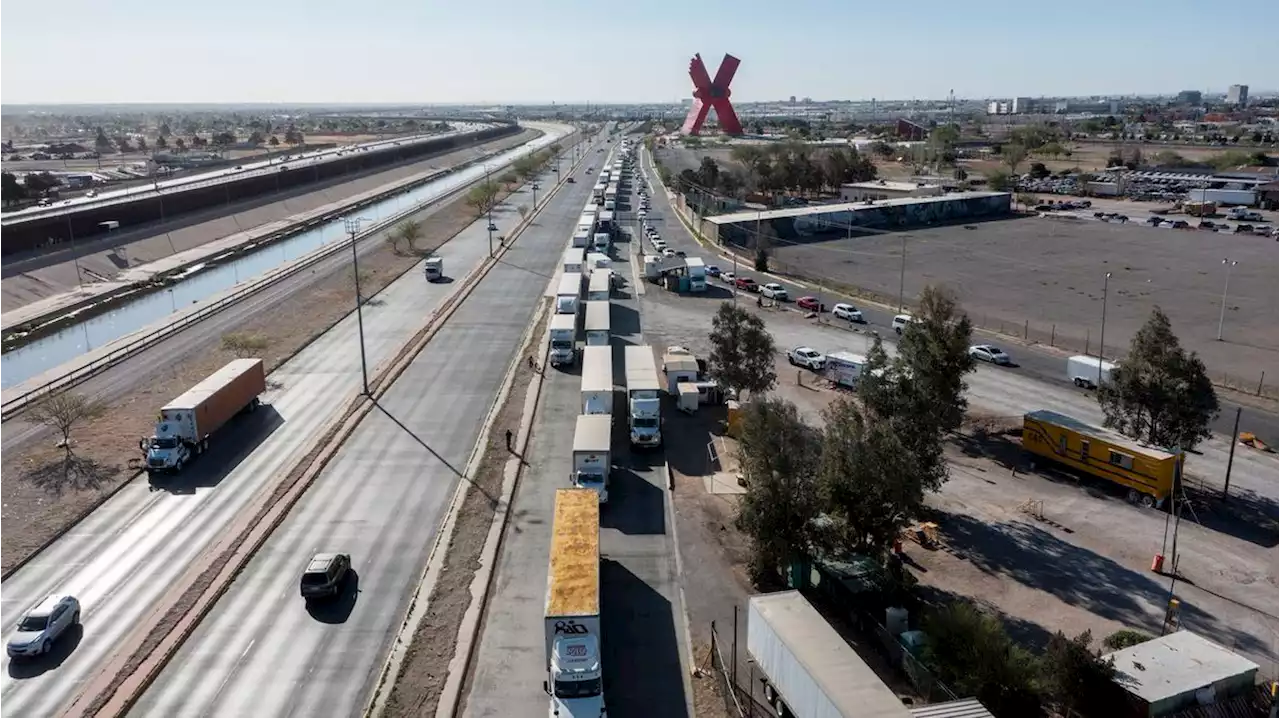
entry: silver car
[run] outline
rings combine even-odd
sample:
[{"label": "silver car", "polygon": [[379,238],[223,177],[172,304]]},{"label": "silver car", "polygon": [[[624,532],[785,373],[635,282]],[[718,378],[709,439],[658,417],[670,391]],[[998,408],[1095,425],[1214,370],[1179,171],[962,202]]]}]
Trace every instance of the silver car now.
[{"label": "silver car", "polygon": [[16,631],[10,638],[7,644],[7,651],[10,658],[33,657],[48,653],[57,639],[80,621],[80,605],[75,597],[63,595],[51,595],[21,616]]}]

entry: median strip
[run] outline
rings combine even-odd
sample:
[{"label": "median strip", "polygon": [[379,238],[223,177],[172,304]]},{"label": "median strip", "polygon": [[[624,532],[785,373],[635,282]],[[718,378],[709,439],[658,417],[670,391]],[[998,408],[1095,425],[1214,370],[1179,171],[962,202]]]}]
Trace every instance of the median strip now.
[{"label": "median strip", "polygon": [[[203,560],[191,568],[124,643],[131,647],[116,653],[102,671],[90,681],[63,715],[124,715],[159,673],[253,555],[324,468],[373,405],[368,397],[358,396],[350,399],[338,417],[329,423],[313,451],[293,468],[270,496],[255,501],[255,509],[244,511],[225,539],[203,553]],[[432,316],[419,332],[394,359],[377,368],[370,387],[373,400],[378,399],[405,370],[484,277],[500,260],[547,202],[517,225],[509,240],[461,281],[460,286]]]}]

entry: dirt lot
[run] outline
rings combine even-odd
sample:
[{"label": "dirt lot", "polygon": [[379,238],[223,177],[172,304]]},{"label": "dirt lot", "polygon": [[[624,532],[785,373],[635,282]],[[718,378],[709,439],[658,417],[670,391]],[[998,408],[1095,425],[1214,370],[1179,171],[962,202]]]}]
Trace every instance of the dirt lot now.
[{"label": "dirt lot", "polygon": [[[1026,326],[1031,339],[1072,350],[1097,349],[1103,305],[1104,273],[1111,272],[1106,309],[1106,339],[1108,355],[1121,354],[1154,305],[1162,306],[1184,346],[1199,353],[1217,381],[1252,390],[1265,370],[1268,384],[1274,384],[1280,317],[1275,299],[1275,277],[1280,268],[1273,238],[1153,228],[1142,225],[1025,218],[905,232],[777,247],[775,267],[784,272],[819,278],[834,285],[858,287],[882,298],[897,298],[904,240],[906,248],[905,295],[913,298],[929,283],[952,287],[978,326],[1016,331]],[[1216,340],[1225,276],[1223,257],[1238,261],[1231,274],[1222,342]]]},{"label": "dirt lot", "polygon": [[[519,428],[528,392],[532,388],[533,368],[518,361],[509,394],[495,417],[489,440],[457,516],[439,577],[427,601],[429,609],[414,633],[388,697],[383,715],[392,718],[433,715],[448,674],[449,664],[454,657],[461,620],[472,603],[471,587],[497,506],[496,498],[502,494],[504,471],[511,456],[502,427]],[[541,317],[530,337],[534,342],[543,336],[548,319],[545,300],[534,315]],[[525,346],[516,356],[530,354]]]},{"label": "dirt lot", "polygon": [[[0,563],[5,573],[88,513],[136,474],[133,464],[139,459],[136,443],[127,439],[149,432],[156,408],[235,357],[220,346],[220,337],[209,337],[207,350],[191,353],[192,359],[169,367],[151,384],[107,408],[102,417],[73,432],[75,462],[66,471],[61,451],[49,445],[4,455],[2,469],[6,480],[0,483],[0,518],[6,528],[0,536]],[[261,355],[270,372],[349,313],[353,278],[345,267],[290,296],[270,313],[258,313],[236,331],[270,338],[270,345]],[[360,258],[362,290],[372,296],[420,261],[420,256],[394,253],[391,247],[375,237],[379,245]],[[423,252],[443,243],[474,221],[474,215],[461,196],[423,220],[423,237],[440,239],[435,243],[422,242]]]}]

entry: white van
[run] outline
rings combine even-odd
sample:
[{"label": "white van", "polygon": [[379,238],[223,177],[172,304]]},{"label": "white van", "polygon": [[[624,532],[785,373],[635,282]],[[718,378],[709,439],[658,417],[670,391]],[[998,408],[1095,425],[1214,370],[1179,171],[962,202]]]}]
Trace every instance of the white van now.
[{"label": "white van", "polygon": [[1116,365],[1096,357],[1080,355],[1070,357],[1067,362],[1067,370],[1068,378],[1078,387],[1088,389],[1096,389],[1100,383],[1108,383],[1111,379],[1112,372]]},{"label": "white van", "polygon": [[908,314],[899,314],[894,317],[892,321],[892,327],[897,334],[901,335],[908,324],[915,323],[919,323],[919,320]]}]

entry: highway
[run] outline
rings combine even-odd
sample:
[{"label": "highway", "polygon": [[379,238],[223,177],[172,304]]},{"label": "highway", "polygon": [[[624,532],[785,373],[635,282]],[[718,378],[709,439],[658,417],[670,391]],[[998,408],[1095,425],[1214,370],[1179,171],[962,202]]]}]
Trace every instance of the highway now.
[{"label": "highway", "polygon": [[[665,460],[662,452],[630,452],[623,392],[615,395],[614,463],[609,502],[601,510],[602,643],[606,702],[610,717],[619,718],[675,717],[688,715],[684,676],[688,673],[684,612],[678,585]],[[569,475],[576,417],[580,414],[581,363],[572,368],[548,368],[528,453],[529,461],[517,490],[477,651],[463,715],[469,717],[546,718],[548,699],[542,690],[545,673],[544,617],[555,489],[565,487]],[[626,280],[626,286],[614,292],[611,310],[615,386],[625,387],[624,346],[644,343],[632,245],[623,240],[614,246],[614,267]],[[579,182],[591,188],[595,181],[579,172]]]},{"label": "highway", "polygon": [[[380,407],[364,420],[294,510],[257,554],[132,712],[135,716],[212,716],[357,715],[368,697],[405,614],[441,520],[502,381],[561,256],[561,252],[591,187],[583,183],[565,185],[535,221],[383,398]],[[350,590],[333,606],[309,609],[298,594],[299,576],[311,554],[322,549],[351,553],[359,590]],[[483,247],[484,221],[471,228],[474,245]],[[514,216],[518,200],[509,200],[501,213]],[[389,308],[404,312],[409,305]]]},{"label": "highway", "polygon": [[[325,424],[344,400],[358,390],[360,365],[355,316],[350,315],[269,377],[280,385],[265,394],[265,408],[228,429],[219,439],[225,453],[208,454],[181,476],[152,489],[146,480],[136,480],[3,583],[3,615],[11,617],[54,591],[75,594],[82,604],[83,633],[61,643],[52,658],[23,665],[5,660],[5,674],[0,677],[0,701],[15,715],[47,716],[57,712],[108,658],[158,599],[259,491],[272,487],[279,472],[287,470],[308,452]],[[371,368],[391,358],[422,325],[431,310],[456,287],[450,283],[427,284],[415,268],[391,285],[364,312],[364,334]],[[473,226],[440,249],[449,276],[461,279],[488,251],[487,231]],[[508,200],[510,209],[526,200],[522,192]]]},{"label": "highway", "polygon": [[280,171],[280,167],[287,165],[293,168],[331,161],[348,152],[385,149],[397,145],[407,145],[436,140],[480,130],[483,126],[470,123],[460,123],[450,132],[381,141],[359,145],[331,148],[295,154],[275,156],[268,159],[169,180],[164,180],[151,184],[101,192],[92,197],[84,196],[63,200],[46,207],[30,207],[0,215],[3,219],[18,222],[40,217],[78,211],[85,208],[108,205],[121,199],[130,199],[160,193],[166,190],[183,190],[218,183],[226,179],[240,180]]},{"label": "highway", "polygon": [[[725,272],[734,272],[737,276],[754,278],[761,284],[775,281],[787,288],[791,301],[788,310],[799,311],[794,304],[795,299],[806,296],[818,298],[828,309],[838,301],[854,304],[863,314],[867,324],[855,326],[826,314],[823,320],[842,327],[866,331],[877,331],[886,338],[894,335],[890,322],[897,312],[890,308],[836,295],[817,286],[802,286],[795,281],[772,276],[766,277],[754,271],[749,263],[734,264],[732,258],[714,255],[692,239],[675,214],[657,176],[650,153],[642,152],[641,162],[649,182],[654,209],[650,216],[671,249],[685,251],[692,257],[703,257],[708,265],[715,265]],[[1062,388],[1071,388],[1066,369],[1066,352],[1027,345],[997,334],[975,330],[974,342],[995,344],[1008,352],[1017,365],[1016,372],[1039,381]],[[1225,392],[1219,395],[1221,412],[1212,429],[1226,436],[1231,436],[1237,407],[1242,408],[1240,430],[1252,432],[1272,446],[1280,445],[1280,424],[1276,413],[1251,404],[1232,401]],[[738,291],[716,278],[709,278],[707,283],[718,292]],[[739,300],[754,302],[757,295],[738,290]],[[835,351],[844,347],[830,346],[826,351]],[[653,252],[651,245],[645,251]]]}]

